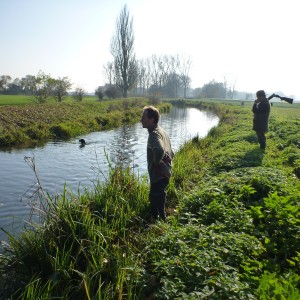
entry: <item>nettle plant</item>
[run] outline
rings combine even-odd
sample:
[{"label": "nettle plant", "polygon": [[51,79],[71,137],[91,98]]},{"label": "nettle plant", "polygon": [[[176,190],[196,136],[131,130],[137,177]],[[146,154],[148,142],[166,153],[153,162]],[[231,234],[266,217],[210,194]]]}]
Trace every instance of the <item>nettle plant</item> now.
[{"label": "nettle plant", "polygon": [[289,261],[294,260],[298,255],[300,247],[300,210],[299,206],[300,202],[298,197],[294,196],[279,196],[277,192],[276,192],[264,198],[256,206],[252,206],[251,209],[254,223],[257,229],[257,236],[263,241],[268,253],[269,257],[276,260],[284,267],[290,266],[291,267],[295,266],[295,263]]},{"label": "nettle plant", "polygon": [[[288,261],[294,260],[298,249],[300,249],[300,222],[299,199],[296,178],[287,175],[282,171],[269,168],[260,168],[259,172],[255,169],[248,168],[246,169],[239,169],[221,174],[215,177],[207,178],[201,183],[195,191],[181,200],[179,204],[179,210],[181,214],[192,212],[195,218],[204,225],[221,224],[222,229],[228,232],[244,232],[252,235],[258,238],[263,244],[267,251],[266,257],[273,260],[285,267],[294,265]],[[272,263],[270,267],[272,270]]]},{"label": "nettle plant", "polygon": [[179,297],[183,299],[199,298],[220,299],[249,299],[254,298],[252,291],[253,286],[257,285],[258,277],[263,265],[260,263],[258,258],[264,253],[264,248],[256,238],[244,233],[237,233],[224,231],[221,224],[213,224],[209,226],[204,226],[195,218],[189,214],[185,214],[185,226],[170,229],[162,235],[153,239],[146,248],[147,257],[153,262],[153,274],[160,279],[160,286],[157,287],[155,292],[157,299],[173,299]]}]

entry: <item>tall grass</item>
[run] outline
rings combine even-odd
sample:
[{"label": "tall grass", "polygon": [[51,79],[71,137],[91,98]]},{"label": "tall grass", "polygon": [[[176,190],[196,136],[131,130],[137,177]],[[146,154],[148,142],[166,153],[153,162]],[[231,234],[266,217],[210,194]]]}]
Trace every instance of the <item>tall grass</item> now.
[{"label": "tall grass", "polygon": [[141,275],[141,245],[140,232],[149,218],[148,209],[148,186],[143,179],[136,178],[130,171],[129,167],[124,169],[120,166],[111,171],[109,182],[105,185],[98,184],[93,191],[87,191],[78,197],[73,196],[68,199],[66,190],[60,198],[54,199],[46,199],[48,208],[43,218],[43,223],[32,230],[25,231],[19,237],[8,235],[14,255],[6,257],[5,273],[12,269],[16,275],[13,284],[8,277],[3,283],[5,293],[26,299],[36,292],[35,297],[57,297],[65,299],[72,299],[76,297],[80,299],[116,299],[121,299],[126,295],[136,295],[137,278]]}]

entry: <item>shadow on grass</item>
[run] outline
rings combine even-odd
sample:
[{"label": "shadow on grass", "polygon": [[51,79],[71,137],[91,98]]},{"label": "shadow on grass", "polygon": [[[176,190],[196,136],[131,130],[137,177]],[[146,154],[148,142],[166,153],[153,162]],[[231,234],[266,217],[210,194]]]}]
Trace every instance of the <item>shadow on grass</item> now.
[{"label": "shadow on grass", "polygon": [[245,164],[248,167],[252,167],[261,166],[262,164],[262,162],[265,152],[266,151],[259,148],[255,148],[257,149],[253,149],[246,152],[242,160],[244,165]]},{"label": "shadow on grass", "polygon": [[246,140],[246,141],[252,144],[258,143],[257,138],[255,134],[256,133],[252,133],[243,138]]}]

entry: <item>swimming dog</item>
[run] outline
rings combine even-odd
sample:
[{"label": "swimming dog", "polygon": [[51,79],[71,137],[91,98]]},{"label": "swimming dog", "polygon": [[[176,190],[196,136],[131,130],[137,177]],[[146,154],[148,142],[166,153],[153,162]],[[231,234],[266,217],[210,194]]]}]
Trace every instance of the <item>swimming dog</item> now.
[{"label": "swimming dog", "polygon": [[79,141],[80,145],[80,147],[84,147],[86,145],[86,141],[84,139],[80,139]]}]

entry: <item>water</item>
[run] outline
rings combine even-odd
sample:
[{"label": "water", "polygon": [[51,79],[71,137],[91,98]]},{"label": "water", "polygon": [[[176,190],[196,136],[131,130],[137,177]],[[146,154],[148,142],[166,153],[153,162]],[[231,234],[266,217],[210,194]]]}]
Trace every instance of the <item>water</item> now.
[{"label": "water", "polygon": [[[69,141],[55,142],[50,142],[41,147],[22,149],[0,149],[0,227],[11,232],[18,232],[30,215],[30,198],[37,187],[35,174],[26,162],[23,157],[34,157],[37,174],[43,189],[51,195],[58,195],[63,192],[64,184],[75,193],[86,188],[92,189],[95,181],[99,180],[103,182],[107,176],[109,166],[107,158],[113,163],[122,160],[130,164],[141,175],[146,174],[147,170],[146,155],[146,144],[148,136],[147,130],[142,128],[141,123],[130,126],[124,126],[120,128],[106,131],[90,133]],[[168,133],[175,153],[185,142],[196,136],[204,137],[212,127],[217,125],[219,119],[210,113],[200,111],[194,108],[173,108],[170,113],[162,115],[159,123]],[[87,146],[81,148],[78,141],[79,138],[85,138]],[[6,240],[6,234],[0,230],[0,240]]]}]

